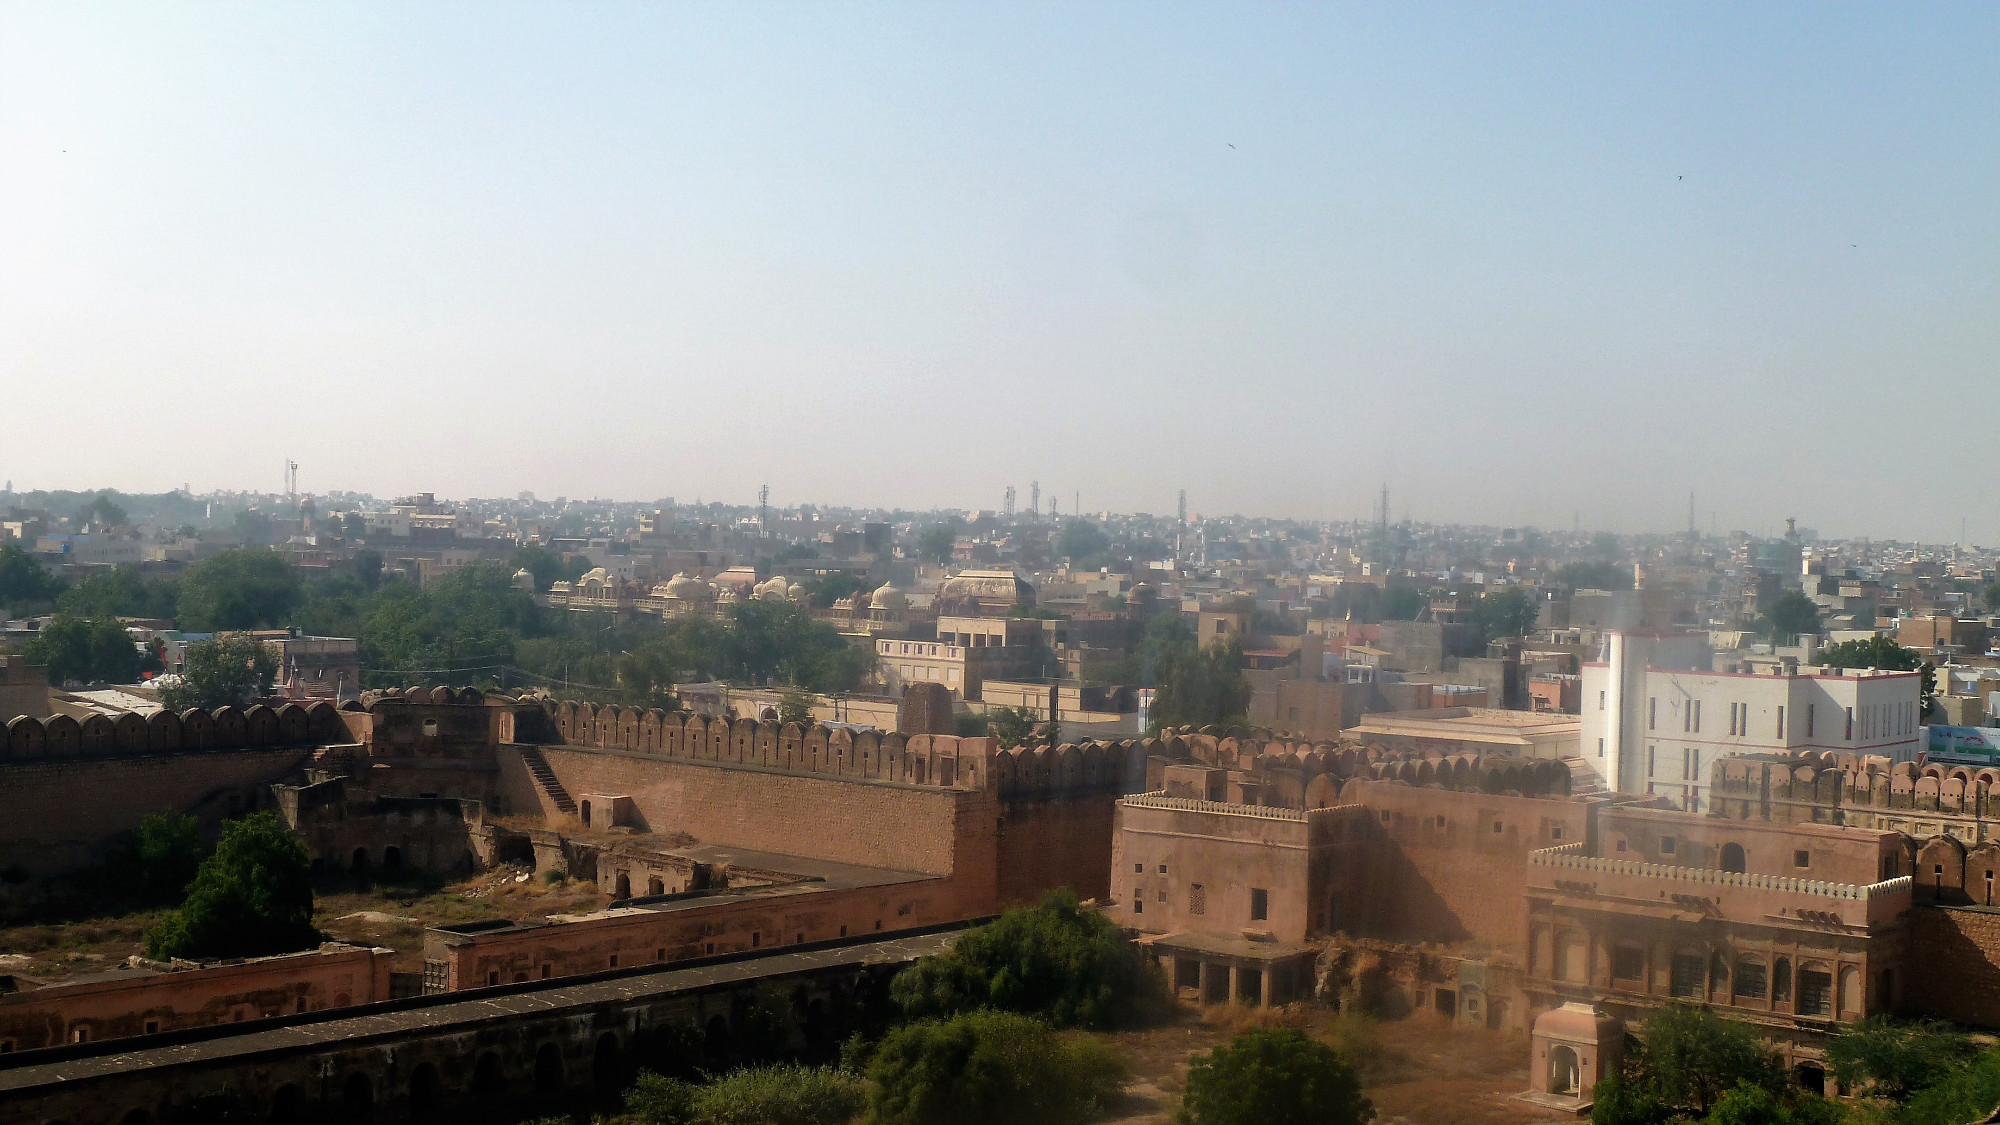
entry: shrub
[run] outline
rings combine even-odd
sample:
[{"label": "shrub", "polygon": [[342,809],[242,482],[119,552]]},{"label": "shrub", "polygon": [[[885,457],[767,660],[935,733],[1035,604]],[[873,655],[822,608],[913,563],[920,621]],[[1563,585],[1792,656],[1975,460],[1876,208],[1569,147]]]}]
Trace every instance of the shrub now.
[{"label": "shrub", "polygon": [[1081,1125],[1106,1109],[1122,1087],[1125,1069],[1107,1047],[1093,1039],[1060,1034],[1038,1020],[1011,1013],[984,1011],[960,1015],[945,1021],[922,1021],[900,1027],[885,1037],[867,1071],[871,1082],[869,1101],[874,1125]]},{"label": "shrub", "polygon": [[306,848],[275,815],[265,811],[228,824],[213,855],[202,862],[180,909],[170,914],[146,935],[148,955],[155,959],[248,956],[288,952],[316,945],[321,938],[311,923],[314,903]]},{"label": "shrub", "polygon": [[844,1125],[862,1111],[866,1103],[865,1087],[859,1076],[830,1068],[789,1065],[773,1065],[739,1070],[721,1076],[708,1085],[698,1085],[644,1072],[624,1097],[627,1111],[646,1125]]},{"label": "shrub", "polygon": [[1362,1093],[1359,1075],[1332,1048],[1293,1028],[1259,1028],[1250,1030],[1194,1061],[1190,1068],[1180,1118],[1189,1125],[1362,1125],[1375,1117],[1374,1107]]},{"label": "shrub", "polygon": [[1165,993],[1158,973],[1148,968],[1110,920],[1081,906],[1073,893],[1063,890],[1052,892],[1035,908],[1011,910],[995,921],[965,934],[947,956],[920,960],[892,981],[892,996],[908,1016],[932,1018],[987,1007],[1042,1016],[1058,1027],[1106,1028],[1132,1023],[1151,1014]]}]

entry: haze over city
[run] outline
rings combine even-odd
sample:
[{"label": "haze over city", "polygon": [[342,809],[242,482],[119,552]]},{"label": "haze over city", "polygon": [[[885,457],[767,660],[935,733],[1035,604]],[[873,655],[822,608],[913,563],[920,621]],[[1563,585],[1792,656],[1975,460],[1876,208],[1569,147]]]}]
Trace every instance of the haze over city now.
[{"label": "haze over city", "polygon": [[1203,512],[1362,519],[1387,480],[1400,518],[1637,531],[1683,527],[1692,490],[1702,526],[1775,534],[1788,514],[1831,535],[2000,540],[1993,473],[1922,464],[1938,433],[2000,376],[1996,22],[1986,6],[1673,8],[963,6],[567,8],[529,5],[240,8],[15,4],[0,11],[0,367],[9,427],[0,469],[20,489],[274,488],[284,458],[303,463],[302,490],[750,500],[764,481],[783,502],[989,509],[1032,479],[1089,510],[1168,511],[1180,486]]}]

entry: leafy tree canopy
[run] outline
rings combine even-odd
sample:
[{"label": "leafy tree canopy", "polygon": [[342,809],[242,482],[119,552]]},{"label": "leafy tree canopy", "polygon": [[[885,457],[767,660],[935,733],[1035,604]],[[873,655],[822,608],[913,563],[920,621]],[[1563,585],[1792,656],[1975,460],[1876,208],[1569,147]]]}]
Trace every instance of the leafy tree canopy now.
[{"label": "leafy tree canopy", "polygon": [[189,643],[184,653],[184,664],[179,683],[166,685],[160,692],[162,705],[176,711],[192,708],[212,709],[230,705],[239,705],[270,694],[277,670],[275,658],[263,645],[247,637],[226,637],[216,640]]},{"label": "leafy tree canopy", "polygon": [[1900,1101],[1939,1084],[1965,1070],[1978,1055],[1978,1048],[1969,1037],[1940,1020],[1897,1021],[1882,1017],[1874,1017],[1846,1029],[1828,1044],[1827,1058],[1834,1076],[1845,1085],[1856,1088],[1867,1082],[1881,1095]]},{"label": "leafy tree canopy", "polygon": [[518,549],[508,564],[516,570],[525,568],[534,576],[535,591],[544,592],[556,581],[575,581],[589,569],[589,559],[584,556],[567,556],[540,545],[528,545]]},{"label": "leafy tree canopy", "polygon": [[263,811],[228,824],[213,855],[201,863],[181,908],[165,917],[146,937],[148,956],[156,959],[255,956],[287,952],[315,946],[321,938],[312,925],[313,899],[307,850],[275,814]]},{"label": "leafy tree canopy", "polygon": [[624,1097],[627,1112],[644,1125],[846,1125],[865,1108],[868,1094],[861,1076],[832,1068],[776,1064],[734,1070],[703,1086],[643,1071]]},{"label": "leafy tree canopy", "polygon": [[115,494],[107,490],[99,494],[81,509],[78,514],[79,521],[85,523],[94,523],[106,526],[124,526],[130,522],[128,512],[113,499]]},{"label": "leafy tree canopy", "polygon": [[799,692],[787,692],[781,697],[778,709],[778,720],[781,724],[788,723],[807,725],[812,722],[812,709],[819,702],[815,696]]},{"label": "leafy tree canopy", "polygon": [[985,1007],[1044,1016],[1057,1026],[1102,1029],[1128,1024],[1151,1014],[1163,987],[1107,917],[1081,907],[1072,891],[1051,891],[1036,908],[1017,908],[963,936],[947,956],[922,959],[892,981],[892,995],[907,1014],[918,1017],[938,1016]]},{"label": "leafy tree canopy", "polygon": [[1826,646],[1819,650],[1817,660],[1823,666],[1837,668],[1865,668],[1922,672],[1922,704],[1927,710],[1936,693],[1936,668],[1914,650],[1902,646],[1891,638],[1879,634],[1865,640],[1852,640]]},{"label": "leafy tree canopy", "polygon": [[1762,619],[1761,626],[1773,644],[1795,643],[1801,635],[1818,634],[1821,626],[1818,606],[1801,591],[1787,590],[1774,600]]},{"label": "leafy tree canopy", "polygon": [[191,631],[241,630],[282,626],[300,603],[303,589],[298,575],[282,556],[265,549],[243,549],[222,552],[194,564],[182,577],[179,589],[180,626]]},{"label": "leafy tree canopy", "polygon": [[1333,1048],[1293,1028],[1254,1028],[1193,1061],[1188,1073],[1180,1120],[1188,1125],[1363,1125],[1376,1117],[1373,1105],[1362,1093],[1359,1076]]},{"label": "leafy tree canopy", "polygon": [[1149,714],[1154,727],[1219,724],[1240,720],[1246,715],[1251,696],[1251,687],[1241,671],[1241,645],[1233,636],[1197,650],[1193,642],[1162,647],[1159,653],[1158,692]]},{"label": "leafy tree canopy", "polygon": [[876,1125],[1081,1125],[1102,1113],[1120,1092],[1125,1068],[1109,1048],[1096,1040],[1059,1034],[1034,1018],[1006,1012],[982,1011],[962,1014],[943,1021],[922,1021],[898,1027],[884,1039],[869,1065],[871,1121]]},{"label": "leafy tree canopy", "polygon": [[1425,594],[1411,587],[1397,586],[1385,590],[1377,601],[1377,611],[1382,621],[1415,621],[1429,605],[1429,599]]},{"label": "leafy tree canopy", "polygon": [[1538,607],[1534,598],[1522,587],[1507,587],[1483,594],[1473,608],[1472,615],[1474,624],[1486,640],[1524,636],[1533,631],[1538,614]]},{"label": "leafy tree canopy", "polygon": [[12,543],[0,543],[0,606],[26,608],[54,600],[62,585],[30,552]]},{"label": "leafy tree canopy", "polygon": [[143,658],[141,651],[121,623],[111,618],[82,618],[59,613],[24,646],[23,652],[30,663],[45,666],[51,683],[131,683],[138,678]]},{"label": "leafy tree canopy", "polygon": [[935,523],[921,531],[917,538],[917,548],[920,558],[941,565],[950,562],[955,544],[963,526],[960,520],[953,518]]},{"label": "leafy tree canopy", "polygon": [[1055,553],[1070,560],[1073,567],[1080,569],[1092,569],[1110,563],[1111,541],[1095,522],[1074,518],[1065,521],[1056,541]]},{"label": "leafy tree canopy", "polygon": [[139,617],[171,620],[177,615],[178,585],[170,579],[145,580],[135,566],[120,566],[107,570],[100,570],[88,575],[57,597],[56,604],[58,611],[81,617]]},{"label": "leafy tree canopy", "polygon": [[1618,1073],[1597,1084],[1592,1112],[1593,1125],[1644,1125],[1702,1118],[1730,1091],[1744,1084],[1783,1093],[1787,1079],[1775,1059],[1747,1026],[1723,1019],[1708,1008],[1675,1002],[1653,1014],[1644,1025],[1641,1044],[1629,1047]]}]

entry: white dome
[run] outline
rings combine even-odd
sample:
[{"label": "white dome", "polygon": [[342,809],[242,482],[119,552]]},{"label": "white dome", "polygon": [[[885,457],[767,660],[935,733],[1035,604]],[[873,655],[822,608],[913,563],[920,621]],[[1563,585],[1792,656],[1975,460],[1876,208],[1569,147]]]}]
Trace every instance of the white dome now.
[{"label": "white dome", "polygon": [[905,609],[908,605],[907,596],[891,583],[885,583],[875,590],[870,601],[871,609],[893,611]]}]

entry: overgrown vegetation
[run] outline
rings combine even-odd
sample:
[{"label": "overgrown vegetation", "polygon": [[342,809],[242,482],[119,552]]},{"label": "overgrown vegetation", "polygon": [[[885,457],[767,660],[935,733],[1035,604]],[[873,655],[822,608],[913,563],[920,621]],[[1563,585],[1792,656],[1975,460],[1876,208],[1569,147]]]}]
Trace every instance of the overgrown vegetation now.
[{"label": "overgrown vegetation", "polygon": [[881,1043],[868,1067],[870,1121],[875,1125],[1079,1125],[1098,1116],[1118,1094],[1126,1074],[1123,1065],[1101,1040],[1059,1033],[1038,1019],[1011,1012],[975,1011],[940,1020],[923,1020],[894,1029]]},{"label": "overgrown vegetation", "polygon": [[1191,1064],[1179,1120],[1186,1125],[1363,1125],[1375,1118],[1375,1109],[1362,1092],[1359,1074],[1332,1047],[1293,1028],[1251,1028]]},{"label": "overgrown vegetation", "polygon": [[811,1067],[792,1064],[773,1064],[730,1071],[703,1085],[646,1071],[623,1096],[627,1113],[644,1125],[844,1125],[866,1108],[867,1088],[859,1075],[830,1067]]},{"label": "overgrown vegetation", "polygon": [[188,643],[183,655],[183,669],[177,682],[160,688],[160,701],[165,708],[178,711],[193,707],[208,709],[240,704],[270,694],[277,670],[276,661],[268,649],[250,638],[240,636]]},{"label": "overgrown vegetation", "polygon": [[313,900],[309,860],[304,844],[273,813],[260,812],[229,823],[213,853],[201,862],[181,906],[147,934],[147,953],[155,959],[257,956],[294,951],[318,945],[319,935],[312,924]]},{"label": "overgrown vegetation", "polygon": [[948,954],[923,958],[893,979],[890,992],[898,1007],[911,1018],[940,1018],[984,1008],[1039,1015],[1056,1026],[1101,1030],[1135,1023],[1159,1012],[1165,985],[1104,915],[1081,906],[1072,891],[1051,891],[1036,907],[1012,909],[993,922],[964,934]]}]

